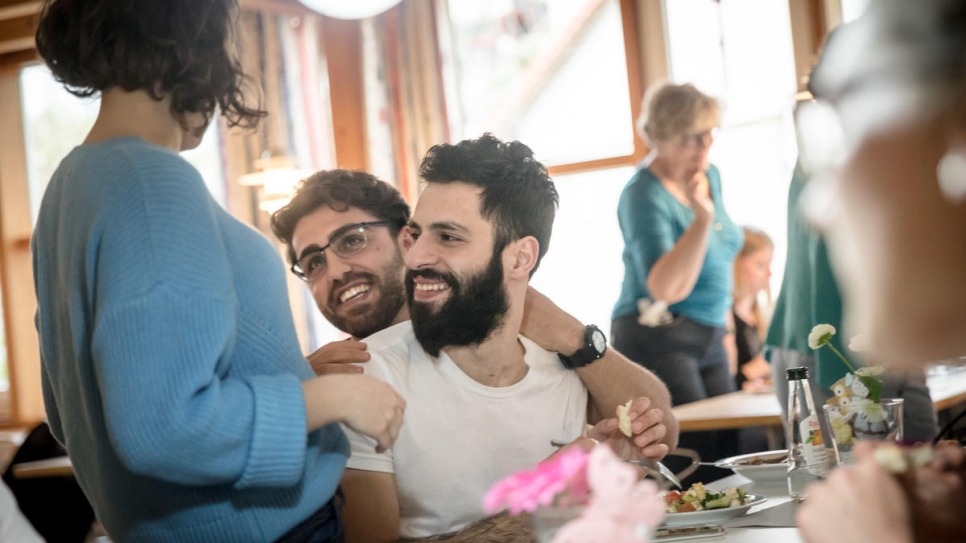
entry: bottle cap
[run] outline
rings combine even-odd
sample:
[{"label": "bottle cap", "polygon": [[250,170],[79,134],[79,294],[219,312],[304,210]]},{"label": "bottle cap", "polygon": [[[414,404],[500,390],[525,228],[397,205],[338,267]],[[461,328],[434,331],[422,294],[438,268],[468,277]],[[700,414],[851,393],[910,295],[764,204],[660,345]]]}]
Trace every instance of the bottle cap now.
[{"label": "bottle cap", "polygon": [[807,379],[808,375],[808,369],[809,368],[805,367],[788,368],[786,372],[787,380],[798,380]]}]

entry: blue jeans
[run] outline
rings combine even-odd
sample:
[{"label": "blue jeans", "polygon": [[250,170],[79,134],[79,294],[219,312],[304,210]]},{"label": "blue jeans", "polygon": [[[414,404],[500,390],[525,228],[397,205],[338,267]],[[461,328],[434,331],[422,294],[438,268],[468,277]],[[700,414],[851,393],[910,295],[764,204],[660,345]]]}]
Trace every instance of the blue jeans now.
[{"label": "blue jeans", "polygon": [[[631,360],[650,370],[665,383],[671,394],[672,404],[676,406],[735,391],[735,378],[730,374],[724,342],[725,328],[704,325],[682,316],[676,316],[670,324],[653,327],[638,324],[638,316],[634,314],[615,318],[612,322],[612,346]],[[679,446],[697,451],[703,461],[714,461],[738,453],[738,436],[735,430],[684,432],[680,433]],[[710,467],[700,467],[685,483],[702,480],[706,482],[732,474],[728,471]]]},{"label": "blue jeans", "polygon": [[344,543],[344,529],[341,512],[343,497],[341,489],[337,489],[336,495],[314,513],[278,539],[275,543]]}]

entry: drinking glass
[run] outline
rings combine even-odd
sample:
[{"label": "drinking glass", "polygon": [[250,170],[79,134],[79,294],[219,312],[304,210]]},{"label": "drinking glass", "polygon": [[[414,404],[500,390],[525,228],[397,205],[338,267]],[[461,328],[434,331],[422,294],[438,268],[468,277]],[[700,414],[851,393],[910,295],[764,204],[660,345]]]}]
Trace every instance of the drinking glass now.
[{"label": "drinking glass", "polygon": [[877,403],[854,403],[843,405],[824,404],[823,408],[828,422],[837,463],[840,465],[852,463],[852,448],[858,440],[901,441],[903,436],[903,399],[884,399]]}]

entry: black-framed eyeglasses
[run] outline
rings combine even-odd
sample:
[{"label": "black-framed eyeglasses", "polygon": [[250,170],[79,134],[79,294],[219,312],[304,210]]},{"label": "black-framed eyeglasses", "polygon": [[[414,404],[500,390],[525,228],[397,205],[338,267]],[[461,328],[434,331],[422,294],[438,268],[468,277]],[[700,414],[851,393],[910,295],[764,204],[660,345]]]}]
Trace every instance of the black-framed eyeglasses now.
[{"label": "black-framed eyeglasses", "polygon": [[290,268],[293,273],[304,281],[310,282],[322,276],[327,268],[327,258],[324,252],[328,249],[341,258],[348,258],[357,254],[366,248],[368,241],[368,230],[373,227],[388,226],[390,221],[374,221],[350,224],[339,229],[330,236],[329,243],[322,247],[303,254]]}]

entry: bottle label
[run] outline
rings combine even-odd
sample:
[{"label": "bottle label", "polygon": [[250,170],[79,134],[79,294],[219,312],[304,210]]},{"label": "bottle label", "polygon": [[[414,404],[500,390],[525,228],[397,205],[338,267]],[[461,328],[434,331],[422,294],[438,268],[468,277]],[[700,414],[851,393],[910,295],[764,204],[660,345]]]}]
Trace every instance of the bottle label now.
[{"label": "bottle label", "polygon": [[827,476],[832,467],[832,458],[827,448],[824,443],[819,422],[816,415],[813,413],[800,422],[800,431],[804,442],[802,448],[808,471],[814,475],[823,478]]}]

